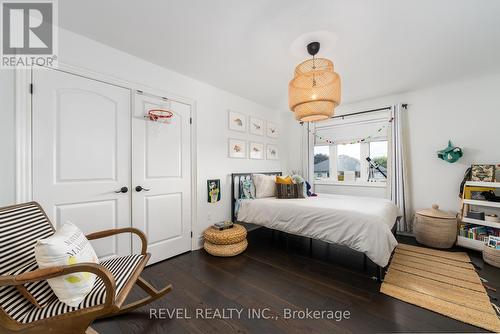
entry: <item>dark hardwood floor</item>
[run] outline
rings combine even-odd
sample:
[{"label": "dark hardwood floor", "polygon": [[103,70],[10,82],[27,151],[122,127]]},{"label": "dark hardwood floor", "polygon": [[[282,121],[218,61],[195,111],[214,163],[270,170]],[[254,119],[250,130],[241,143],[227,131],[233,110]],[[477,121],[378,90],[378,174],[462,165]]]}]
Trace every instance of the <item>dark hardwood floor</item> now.
[{"label": "dark hardwood floor", "polygon": [[[113,333],[360,333],[393,332],[482,332],[483,330],[406,303],[379,293],[379,284],[370,278],[375,272],[376,266],[368,261],[367,271],[363,271],[363,256],[344,247],[339,247],[318,241],[313,242],[313,252],[310,258],[308,239],[276,233],[274,240],[270,230],[262,228],[249,233],[249,246],[246,252],[234,258],[219,258],[211,256],[202,250],[184,254],[148,267],[142,276],[158,287],[169,281],[175,289],[162,299],[135,312],[114,318],[96,321],[92,327],[102,334]],[[482,268],[479,272],[480,276],[489,279],[489,286],[500,287],[500,270],[483,264],[480,253],[470,251],[469,253],[475,264]],[[307,309],[333,312],[323,314],[323,319],[287,319],[288,313]],[[261,312],[267,319],[250,316],[248,312],[254,309]],[[415,244],[414,238],[398,237],[400,242]],[[342,320],[337,321],[340,312],[349,311],[349,320],[344,312]],[[133,299],[141,296],[138,290],[134,290]],[[170,312],[176,309],[180,310],[174,317]],[[499,294],[490,292],[495,298]],[[237,311],[241,312],[239,320]]]}]

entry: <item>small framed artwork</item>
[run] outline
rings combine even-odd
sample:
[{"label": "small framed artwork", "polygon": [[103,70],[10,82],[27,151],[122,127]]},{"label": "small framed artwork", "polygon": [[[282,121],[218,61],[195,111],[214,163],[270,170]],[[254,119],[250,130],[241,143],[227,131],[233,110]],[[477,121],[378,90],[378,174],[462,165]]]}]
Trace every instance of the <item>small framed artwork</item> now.
[{"label": "small framed artwork", "polygon": [[245,140],[235,139],[230,138],[228,141],[229,151],[229,157],[232,158],[246,158],[246,142]]},{"label": "small framed artwork", "polygon": [[267,122],[267,136],[271,138],[278,138],[279,134],[278,129],[276,124],[272,122]]},{"label": "small framed artwork", "polygon": [[260,143],[252,142],[250,142],[249,149],[250,159],[264,159],[264,144]]},{"label": "small framed artwork", "polygon": [[242,132],[246,132],[247,127],[247,123],[246,121],[247,117],[243,114],[235,111],[229,110],[228,113],[228,126],[230,130]]},{"label": "small framed artwork", "polygon": [[278,149],[277,145],[269,144],[267,144],[266,157],[266,159],[271,160],[278,160],[279,155],[278,153]]},{"label": "small framed artwork", "polygon": [[214,179],[210,180],[207,180],[207,197],[208,203],[215,203],[219,201],[220,201],[221,197],[220,184],[220,179]]},{"label": "small framed artwork", "polygon": [[490,182],[494,182],[495,180],[495,165],[472,165],[471,178],[472,181]]},{"label": "small framed artwork", "polygon": [[250,129],[250,133],[256,135],[264,136],[264,121],[261,119],[250,117],[250,125],[249,123]]}]

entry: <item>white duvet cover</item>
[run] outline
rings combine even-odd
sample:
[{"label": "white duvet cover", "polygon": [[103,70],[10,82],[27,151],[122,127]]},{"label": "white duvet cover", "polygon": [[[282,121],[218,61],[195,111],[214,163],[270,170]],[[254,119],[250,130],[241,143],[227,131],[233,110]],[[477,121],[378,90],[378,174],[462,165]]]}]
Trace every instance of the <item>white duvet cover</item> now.
[{"label": "white duvet cover", "polygon": [[272,197],[268,198],[242,200],[237,214],[238,221],[255,224],[297,235],[318,239],[323,241],[347,246],[354,250],[365,253],[373,262],[383,267],[387,265],[393,249],[397,246],[397,242],[391,231],[396,219],[398,210],[396,206],[388,200],[384,199],[324,194],[318,194],[318,197],[311,197],[300,199],[277,199]]}]

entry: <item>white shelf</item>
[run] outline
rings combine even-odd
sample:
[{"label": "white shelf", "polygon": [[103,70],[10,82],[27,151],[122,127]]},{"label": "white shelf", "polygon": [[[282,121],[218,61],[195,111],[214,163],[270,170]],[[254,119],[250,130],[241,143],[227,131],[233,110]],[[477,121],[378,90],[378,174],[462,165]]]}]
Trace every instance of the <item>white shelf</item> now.
[{"label": "white shelf", "polygon": [[490,182],[472,181],[466,181],[466,186],[483,187],[500,188],[500,182]]},{"label": "white shelf", "polygon": [[465,204],[482,206],[489,207],[500,208],[500,202],[493,202],[482,200],[478,200],[464,199],[463,202]]},{"label": "white shelf", "polygon": [[484,242],[477,240],[466,238],[461,236],[457,236],[457,245],[460,246],[472,249],[479,251],[482,251],[484,247]]},{"label": "white shelf", "polygon": [[463,217],[461,220],[462,222],[479,225],[491,227],[500,229],[500,223],[496,222],[491,222],[483,220],[474,219],[466,217]]}]

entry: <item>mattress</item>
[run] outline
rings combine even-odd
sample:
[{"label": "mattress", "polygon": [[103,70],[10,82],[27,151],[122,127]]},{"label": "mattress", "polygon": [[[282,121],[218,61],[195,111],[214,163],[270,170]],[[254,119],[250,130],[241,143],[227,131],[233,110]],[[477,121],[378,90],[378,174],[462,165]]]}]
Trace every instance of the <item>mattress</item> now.
[{"label": "mattress", "polygon": [[387,265],[393,250],[398,244],[391,230],[398,214],[398,209],[391,201],[384,199],[326,194],[318,194],[318,196],[299,199],[286,199],[268,198],[241,200],[237,214],[238,221],[256,224],[289,233],[347,246],[354,250],[365,253],[375,264],[383,267]]}]

